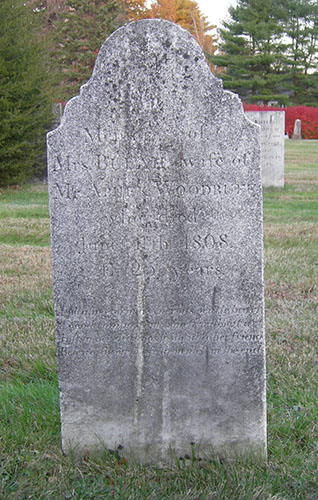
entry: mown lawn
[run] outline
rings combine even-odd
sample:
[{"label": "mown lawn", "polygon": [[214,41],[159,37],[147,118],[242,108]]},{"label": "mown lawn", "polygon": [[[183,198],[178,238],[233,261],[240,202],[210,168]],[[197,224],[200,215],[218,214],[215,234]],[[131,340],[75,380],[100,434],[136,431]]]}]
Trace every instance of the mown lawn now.
[{"label": "mown lawn", "polygon": [[140,466],[106,452],[100,457],[87,456],[80,460],[62,454],[60,447],[60,429],[54,336],[52,285],[49,244],[49,227],[46,185],[36,184],[7,189],[0,192],[0,403],[0,453],[1,475],[0,499],[124,499],[261,500],[318,499],[318,340],[318,141],[286,141],[285,189],[266,189],[264,193],[266,308],[268,386],[268,465],[253,462],[225,463],[215,458],[202,462],[191,459],[168,467]]}]

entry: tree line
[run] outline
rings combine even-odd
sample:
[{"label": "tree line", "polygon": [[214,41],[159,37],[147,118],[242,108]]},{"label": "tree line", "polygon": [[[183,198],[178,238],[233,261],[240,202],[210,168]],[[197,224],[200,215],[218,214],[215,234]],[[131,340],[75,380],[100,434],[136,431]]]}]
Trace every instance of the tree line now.
[{"label": "tree line", "polygon": [[64,101],[77,94],[82,83],[88,80],[91,74],[99,48],[108,36],[116,29],[127,22],[147,18],[155,18],[168,19],[179,24],[192,33],[197,39],[201,46],[208,54],[213,55],[215,50],[214,39],[208,32],[212,27],[200,10],[196,1],[192,0],[154,0],[148,8],[145,0],[29,0],[32,6],[42,13],[42,28],[46,33],[50,42],[51,63],[50,65],[51,73],[57,73],[56,78],[55,96]]},{"label": "tree line", "polygon": [[145,18],[157,18],[170,19],[188,29],[197,39],[203,49],[212,56],[215,50],[214,39],[208,31],[212,28],[194,0],[154,0],[149,8],[146,4],[146,0],[1,0],[0,5],[0,186],[21,182],[35,175],[43,175],[45,171],[45,133],[52,127],[52,103],[58,101],[64,102],[79,92],[79,87],[88,80],[91,74],[99,48],[106,38],[117,28],[129,21]]},{"label": "tree line", "polygon": [[318,0],[238,0],[237,6],[229,9],[230,20],[222,25],[218,42],[213,34],[213,27],[200,10],[196,0],[154,0],[150,5],[144,0],[1,0],[0,5],[0,186],[20,182],[35,175],[43,174],[45,167],[45,133],[52,125],[52,104],[57,101],[64,102],[79,92],[79,87],[89,79],[101,44],[116,29],[128,21],[147,18],[160,18],[170,20],[181,25],[193,34],[204,51],[213,71],[224,80],[224,87],[237,93],[247,102],[264,102],[275,101],[281,104],[305,104],[318,105],[317,45],[318,41]]},{"label": "tree line", "polygon": [[318,74],[317,70],[318,56],[318,0],[237,0],[237,6],[229,9],[230,20],[223,23],[223,27],[220,31],[219,54],[210,58],[217,66],[224,83],[225,88],[237,92],[245,102],[256,103],[260,102],[265,104],[271,101],[275,101],[281,105],[304,104],[310,106],[318,106]]}]

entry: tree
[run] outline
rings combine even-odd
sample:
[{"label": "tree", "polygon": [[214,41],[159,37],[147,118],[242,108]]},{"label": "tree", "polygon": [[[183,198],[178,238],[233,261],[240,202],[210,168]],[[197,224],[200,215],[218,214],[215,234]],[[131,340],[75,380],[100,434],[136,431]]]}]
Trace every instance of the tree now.
[{"label": "tree", "polygon": [[[194,34],[202,47],[210,56],[215,50],[213,37],[207,32],[212,28],[201,13],[197,4],[194,0],[157,0],[147,9],[146,0],[27,0],[29,4],[39,15],[42,21],[42,31],[48,38],[51,47],[50,52],[50,70],[56,77],[56,85],[53,93],[58,100],[65,101],[79,92],[79,87],[89,79],[100,47],[106,38],[116,29],[126,22],[139,19],[159,17],[177,22]],[[167,15],[169,1],[175,11],[174,17]]]},{"label": "tree", "polygon": [[45,48],[38,35],[39,29],[36,15],[24,4],[23,0],[2,0],[0,4],[0,185],[5,185],[21,182],[34,175],[39,174],[43,171],[45,163],[43,159],[45,154],[45,133],[48,129],[52,118],[51,113],[51,101],[47,93],[48,83],[48,76],[45,65]]},{"label": "tree", "polygon": [[285,83],[288,78],[286,71],[285,58],[282,43],[283,32],[282,19],[284,14],[279,0],[269,0],[265,2],[261,0],[238,0],[238,5],[229,9],[231,20],[223,23],[224,28],[220,30],[222,42],[219,47],[221,54],[214,57],[213,61],[219,66],[227,68],[225,72],[221,75],[224,81],[224,87],[238,93],[243,99],[251,102],[276,100],[282,103],[288,103],[288,96],[282,92]]},{"label": "tree", "polygon": [[315,0],[287,0],[284,5],[285,14],[284,17],[284,33],[287,40],[286,49],[287,61],[287,65],[290,76],[290,86],[293,90],[294,95],[293,102],[302,104],[313,105],[318,103],[318,74],[313,72],[317,68],[318,62],[318,2]]},{"label": "tree", "polygon": [[34,12],[41,15],[41,27],[43,32],[46,33],[50,32],[51,29],[55,27],[56,22],[63,14],[66,9],[67,0],[27,0],[26,3]]},{"label": "tree", "polygon": [[148,10],[146,6],[146,0],[124,0],[124,7],[125,13],[127,17],[127,20],[132,21],[149,17],[148,14]]},{"label": "tree", "polygon": [[250,102],[262,101],[266,103],[273,100],[283,104],[296,103],[317,104],[318,86],[318,74],[313,74],[313,69],[317,67],[318,33],[318,0],[269,0],[265,2],[261,0],[238,0],[238,7],[228,9],[232,20],[223,23],[221,34],[220,53],[211,59],[224,70],[221,75],[224,81],[224,87],[238,93],[243,100]]}]

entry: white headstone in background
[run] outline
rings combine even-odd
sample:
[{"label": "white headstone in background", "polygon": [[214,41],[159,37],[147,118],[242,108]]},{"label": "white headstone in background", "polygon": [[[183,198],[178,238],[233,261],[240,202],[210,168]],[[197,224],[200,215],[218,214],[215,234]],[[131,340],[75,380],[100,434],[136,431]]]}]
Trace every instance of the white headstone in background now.
[{"label": "white headstone in background", "polygon": [[262,183],[264,187],[268,187],[272,186],[277,187],[284,187],[284,164],[285,142],[285,111],[250,111],[246,113],[248,118],[261,126],[261,157]]},{"label": "white headstone in background", "polygon": [[255,453],[263,458],[266,454],[265,356],[264,321],[262,199],[260,167],[259,127],[247,120],[238,96],[223,90],[221,81],[214,77],[196,40],[181,27],[164,20],[144,20],[129,24],[116,31],[101,47],[91,79],[66,106],[61,126],[48,135],[50,210],[63,450],[74,448],[81,453],[106,447],[143,461],[168,461],[172,456],[187,457],[194,446],[198,457],[209,456],[212,450],[219,455]]},{"label": "white headstone in background", "polygon": [[301,120],[296,118],[294,126],[294,130],[293,134],[292,139],[296,140],[300,140],[302,139],[301,130]]}]

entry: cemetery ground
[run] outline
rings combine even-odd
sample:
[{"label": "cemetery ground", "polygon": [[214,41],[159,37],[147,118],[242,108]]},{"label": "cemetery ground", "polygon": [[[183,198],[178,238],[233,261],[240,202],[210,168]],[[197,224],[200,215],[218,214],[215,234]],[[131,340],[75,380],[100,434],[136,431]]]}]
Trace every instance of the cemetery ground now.
[{"label": "cemetery ground", "polygon": [[211,456],[205,461],[197,461],[194,453],[188,460],[176,460],[174,465],[165,467],[143,466],[120,458],[117,453],[105,450],[103,456],[95,457],[88,454],[82,459],[62,455],[60,445],[60,430],[54,328],[47,191],[46,184],[33,184],[1,190],[0,195],[0,265],[1,269],[0,306],[1,343],[0,370],[0,464],[1,476],[0,499],[127,499],[257,500],[318,499],[318,277],[318,141],[286,141],[285,189],[270,188],[264,190],[266,316],[268,391],[268,465],[249,459],[228,463]]}]

